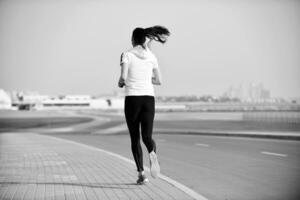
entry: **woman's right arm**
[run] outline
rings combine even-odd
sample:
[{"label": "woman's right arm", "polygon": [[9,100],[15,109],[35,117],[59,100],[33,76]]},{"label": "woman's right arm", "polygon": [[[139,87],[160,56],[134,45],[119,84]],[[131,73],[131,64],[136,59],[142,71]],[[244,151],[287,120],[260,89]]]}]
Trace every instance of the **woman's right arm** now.
[{"label": "woman's right arm", "polygon": [[125,82],[127,78],[128,72],[128,70],[129,66],[128,68],[129,59],[128,54],[123,52],[121,55],[120,61],[121,71],[120,77],[118,82],[118,86],[121,88],[125,86]]},{"label": "woman's right arm", "polygon": [[124,85],[125,87],[125,80],[127,79],[128,71],[128,64],[126,63],[121,63],[121,74],[119,80],[118,85],[121,89]]},{"label": "woman's right arm", "polygon": [[162,84],[162,80],[161,73],[158,67],[153,69],[153,73],[154,77],[152,77],[152,84],[156,85],[160,85]]}]

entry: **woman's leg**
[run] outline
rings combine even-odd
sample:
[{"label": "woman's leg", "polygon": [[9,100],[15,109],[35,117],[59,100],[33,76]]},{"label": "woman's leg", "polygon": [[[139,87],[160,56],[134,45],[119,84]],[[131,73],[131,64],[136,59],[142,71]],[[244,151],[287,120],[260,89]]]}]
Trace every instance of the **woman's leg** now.
[{"label": "woman's leg", "polygon": [[143,155],[142,148],[140,143],[140,139],[139,126],[134,123],[133,121],[132,125],[130,121],[128,124],[127,122],[129,129],[131,141],[131,148],[134,159],[137,167],[137,171],[140,172],[144,171],[143,164]]},{"label": "woman's leg", "polygon": [[143,155],[141,146],[140,141],[139,121],[140,104],[141,106],[140,101],[138,97],[126,97],[125,100],[125,114],[126,120],[130,135],[131,141],[131,148],[135,162],[137,167],[137,171],[141,172],[144,170],[143,167]]},{"label": "woman's leg", "polygon": [[146,96],[144,99],[141,114],[140,112],[141,118],[141,125],[142,135],[143,141],[146,146],[149,153],[150,165],[150,172],[152,176],[152,177],[156,178],[159,174],[160,172],[160,168],[158,160],[156,153],[156,146],[154,141],[152,138],[153,125],[155,110],[155,102],[154,97]]},{"label": "woman's leg", "polygon": [[145,145],[146,146],[149,153],[152,151],[156,152],[156,145],[153,139],[152,140],[153,124],[155,112],[155,101],[154,97],[150,96],[144,96],[143,99],[144,100],[143,103],[142,109],[140,114],[141,126],[142,138]]}]

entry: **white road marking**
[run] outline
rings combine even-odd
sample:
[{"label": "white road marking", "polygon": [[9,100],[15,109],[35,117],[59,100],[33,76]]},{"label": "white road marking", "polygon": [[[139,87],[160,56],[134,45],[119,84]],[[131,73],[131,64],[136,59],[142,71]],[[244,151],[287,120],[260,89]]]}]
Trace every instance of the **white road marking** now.
[{"label": "white road marking", "polygon": [[196,143],[195,145],[198,146],[207,147],[211,146],[208,144]]},{"label": "white road marking", "polygon": [[269,155],[270,155],[282,157],[286,157],[289,155],[285,154],[282,154],[270,152],[266,152],[265,151],[261,152],[262,154]]}]

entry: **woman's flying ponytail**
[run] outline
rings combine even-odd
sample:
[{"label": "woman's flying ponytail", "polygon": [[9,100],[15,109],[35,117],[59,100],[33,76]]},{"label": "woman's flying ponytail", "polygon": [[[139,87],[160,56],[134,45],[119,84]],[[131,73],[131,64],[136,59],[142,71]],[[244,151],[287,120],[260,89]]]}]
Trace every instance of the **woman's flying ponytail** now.
[{"label": "woman's flying ponytail", "polygon": [[170,33],[168,29],[162,26],[152,26],[154,27],[144,28],[146,29],[142,28],[138,27],[139,28],[135,28],[132,34],[132,40],[135,46],[136,45],[143,45],[145,42],[147,37],[161,43],[165,43],[166,41],[166,37],[170,35]]},{"label": "woman's flying ponytail", "polygon": [[154,27],[150,27],[145,29],[144,28],[145,36],[149,38],[157,41],[161,43],[165,43],[166,41],[166,36],[169,36],[170,34],[169,30],[166,28],[162,26],[152,26]]}]

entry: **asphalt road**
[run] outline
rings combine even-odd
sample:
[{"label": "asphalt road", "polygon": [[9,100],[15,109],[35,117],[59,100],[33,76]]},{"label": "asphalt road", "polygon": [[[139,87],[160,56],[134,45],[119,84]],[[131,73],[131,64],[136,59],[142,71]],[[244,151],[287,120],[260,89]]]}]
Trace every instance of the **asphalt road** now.
[{"label": "asphalt road", "polygon": [[[300,192],[298,188],[300,184],[300,142],[296,141],[265,139],[221,137],[209,136],[185,135],[170,135],[156,133],[154,137],[157,143],[159,157],[163,174],[169,176],[191,188],[211,200],[283,200],[300,200]],[[111,151],[132,159],[129,136],[125,134],[117,135],[109,135],[105,136],[101,135],[81,134],[56,134],[56,136],[79,142]],[[145,165],[148,165],[148,156],[144,147],[144,159]]]}]

